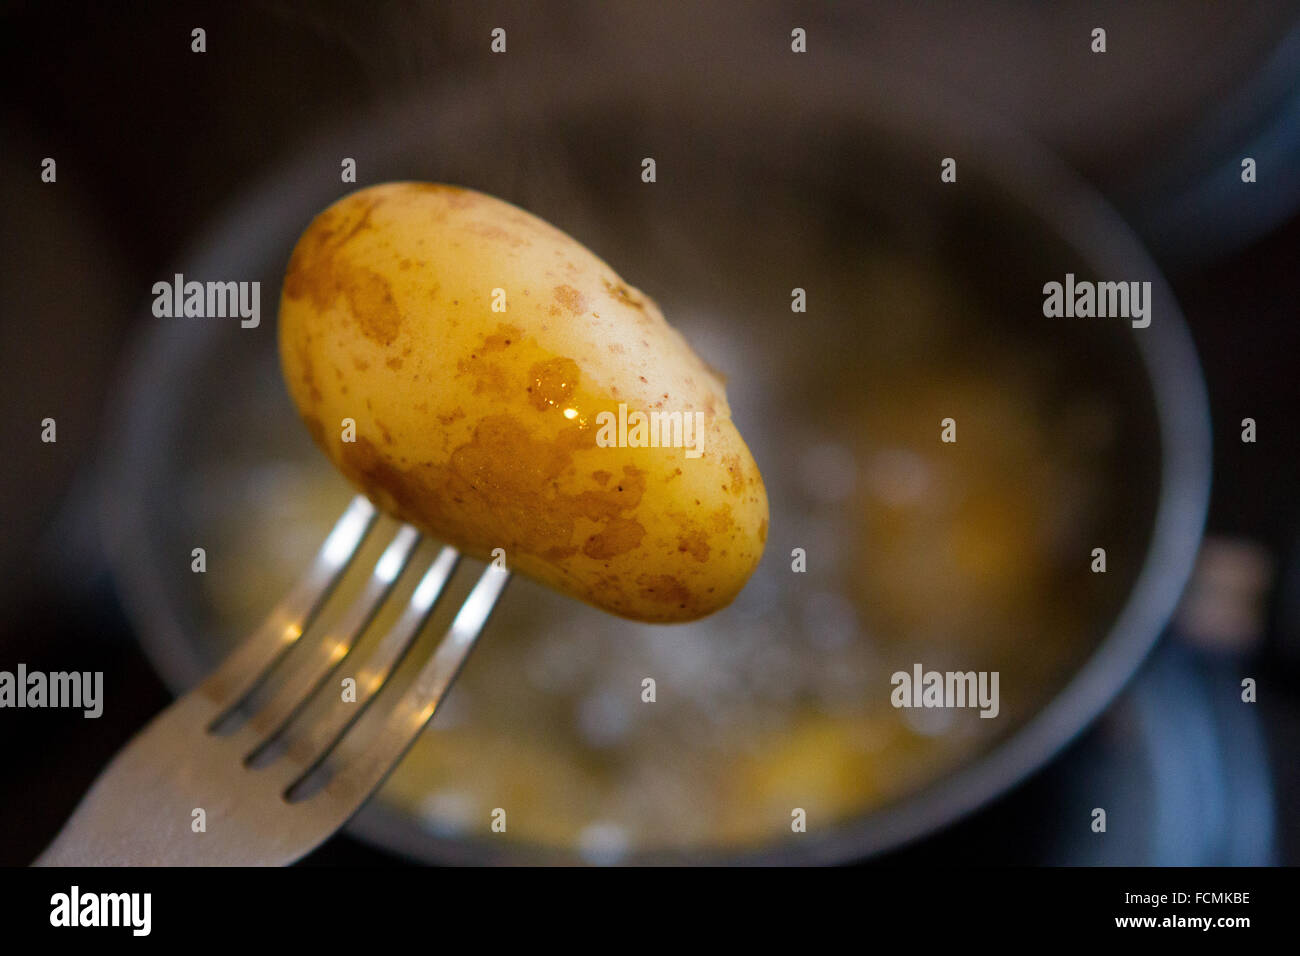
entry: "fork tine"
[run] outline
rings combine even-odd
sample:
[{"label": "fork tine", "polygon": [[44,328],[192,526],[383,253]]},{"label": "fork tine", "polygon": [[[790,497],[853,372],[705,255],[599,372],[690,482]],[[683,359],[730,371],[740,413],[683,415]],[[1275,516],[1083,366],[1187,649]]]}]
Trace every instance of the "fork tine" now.
[{"label": "fork tine", "polygon": [[421,670],[412,684],[387,716],[374,738],[342,760],[340,769],[324,787],[330,796],[345,802],[364,800],[382,783],[432,718],[466,661],[511,576],[508,571],[489,564],[466,599],[434,654]]},{"label": "fork tine", "polygon": [[302,662],[296,661],[271,699],[251,716],[249,723],[263,745],[285,726],[348,655],[390,593],[411,559],[420,540],[420,533],[410,525],[402,525],[377,561],[363,591],[352,603],[344,614],[312,648],[310,658]]},{"label": "fork tine", "polygon": [[362,495],[353,499],[328,536],[308,569],[259,627],[226,660],[218,670],[200,685],[200,692],[216,704],[220,712],[213,725],[219,722],[253,690],[266,673],[301,637],[357,552],[373,525],[377,515],[375,507]]},{"label": "fork tine", "polygon": [[288,742],[289,766],[298,768],[288,783],[294,783],[317,766],[349,728],[364,712],[409,648],[436,606],[459,560],[459,551],[448,546],[443,547],[420,581],[397,622],[387,632],[355,675],[357,699],[353,702],[344,702],[340,696],[331,699],[327,712],[303,728],[301,735],[290,737]]}]

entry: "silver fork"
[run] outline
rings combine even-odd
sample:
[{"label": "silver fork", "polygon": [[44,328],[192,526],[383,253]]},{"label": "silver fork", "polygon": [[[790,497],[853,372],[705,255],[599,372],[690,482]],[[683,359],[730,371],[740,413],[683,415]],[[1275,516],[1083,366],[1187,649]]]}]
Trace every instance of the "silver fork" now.
[{"label": "silver fork", "polygon": [[409,525],[401,526],[383,552],[362,591],[326,635],[305,650],[307,658],[232,732],[224,732],[280,660],[306,633],[374,525],[377,510],[359,495],[339,519],[307,571],[256,631],[228,657],[213,675],[158,715],[113,758],[36,865],[284,865],[300,858],[338,830],[379,787],[433,716],[462,667],[511,574],[490,564],[470,592],[435,652],[386,715],[375,709],[379,729],[361,744],[354,729],[428,619],[460,560],[457,550],[444,546],[422,577],[399,618],[356,671],[356,702],[330,695],[323,715],[299,728],[295,718],[334,673],[383,604],[410,561],[421,536]]}]

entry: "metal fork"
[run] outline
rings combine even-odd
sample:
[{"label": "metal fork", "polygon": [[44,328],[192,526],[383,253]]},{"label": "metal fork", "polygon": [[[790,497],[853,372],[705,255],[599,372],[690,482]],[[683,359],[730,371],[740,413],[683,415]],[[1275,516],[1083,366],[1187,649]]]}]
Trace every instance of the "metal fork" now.
[{"label": "metal fork", "polygon": [[374,526],[377,510],[360,495],[345,510],[304,575],[254,633],[209,678],[158,715],[113,758],[36,865],[284,865],[300,858],[338,830],[372,795],[430,721],[470,653],[511,574],[490,564],[473,588],[433,655],[385,715],[376,707],[377,732],[358,744],[356,727],[432,613],[460,558],[457,550],[444,546],[422,577],[399,618],[356,671],[356,702],[345,701],[342,694],[322,695],[324,715],[309,722],[294,720],[346,657],[388,597],[419,543],[419,533],[408,524],[400,527],[379,558],[360,595],[292,670],[274,692],[230,733],[225,729],[251,707],[250,696],[309,628]]}]

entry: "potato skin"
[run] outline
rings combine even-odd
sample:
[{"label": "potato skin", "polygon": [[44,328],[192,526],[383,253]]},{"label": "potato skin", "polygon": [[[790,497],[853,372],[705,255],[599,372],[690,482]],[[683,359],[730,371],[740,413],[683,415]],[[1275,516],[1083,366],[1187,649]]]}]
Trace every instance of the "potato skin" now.
[{"label": "potato skin", "polygon": [[[293,250],[283,285],[278,329],[282,367],[288,389],[316,442],[351,482],[381,508],[481,560],[503,547],[508,567],[605,610],[641,621],[681,623],[724,608],[739,592],[762,556],[769,518],[766,492],[756,464],[730,417],[723,384],[666,322],[657,306],[577,241],[521,209],[485,194],[449,185],[406,182],[369,187],[343,198],[316,217]],[[620,402],[631,412],[703,412],[703,455],[689,458],[682,447],[604,447],[597,442],[603,412],[617,413]],[[506,312],[492,311],[494,288],[506,291]],[[343,442],[343,419],[355,420],[355,441]]]}]

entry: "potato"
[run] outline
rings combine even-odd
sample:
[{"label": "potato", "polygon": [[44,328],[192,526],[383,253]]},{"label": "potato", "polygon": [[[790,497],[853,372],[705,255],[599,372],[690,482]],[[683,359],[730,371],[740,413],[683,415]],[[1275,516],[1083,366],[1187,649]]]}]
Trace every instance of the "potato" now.
[{"label": "potato", "polygon": [[[654,623],[699,619],[733,601],[761,558],[769,520],[766,492],[756,464],[732,421],[721,380],[665,321],[657,305],[575,240],[527,212],[482,193],[447,185],[408,182],[366,188],[337,201],[312,222],[293,250],[283,287],[278,326],[282,367],[289,390],[314,439],[353,484],[384,510],[481,560],[504,548],[506,566],[614,614]],[[653,436],[644,418],[655,415]]]}]

